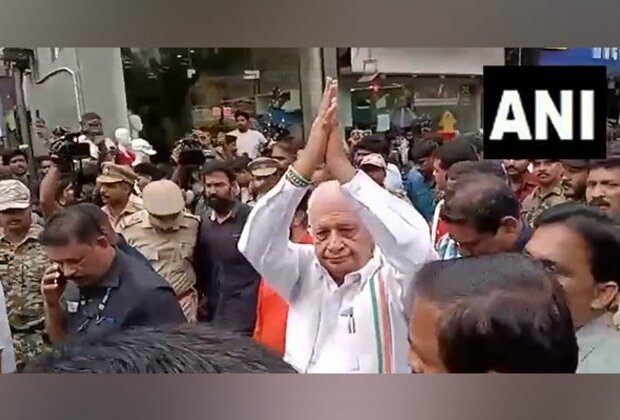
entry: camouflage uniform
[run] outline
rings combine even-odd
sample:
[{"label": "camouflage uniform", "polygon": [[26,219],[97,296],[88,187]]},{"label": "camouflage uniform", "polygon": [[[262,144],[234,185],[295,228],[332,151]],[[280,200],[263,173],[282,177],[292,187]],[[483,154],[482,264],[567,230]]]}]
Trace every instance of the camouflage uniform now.
[{"label": "camouflage uniform", "polygon": [[40,292],[40,280],[46,268],[50,265],[50,261],[47,257],[38,239],[43,228],[34,222],[26,236],[19,244],[12,243],[6,239],[4,232],[0,233],[0,277],[6,298],[7,313],[13,337],[17,366],[20,370],[28,361],[41,353],[46,347],[43,337],[44,329],[44,316],[42,296]]},{"label": "camouflage uniform", "polygon": [[568,201],[568,200],[565,196],[563,187],[560,185],[544,195],[541,191],[540,186],[536,187],[528,197],[526,197],[522,204],[522,212],[524,220],[530,225],[532,225],[538,216],[545,210],[561,203]]}]

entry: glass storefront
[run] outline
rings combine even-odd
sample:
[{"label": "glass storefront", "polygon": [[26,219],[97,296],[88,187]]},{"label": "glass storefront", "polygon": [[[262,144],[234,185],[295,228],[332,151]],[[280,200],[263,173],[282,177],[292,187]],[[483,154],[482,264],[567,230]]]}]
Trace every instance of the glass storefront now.
[{"label": "glass storefront", "polygon": [[234,128],[234,112],[241,109],[248,112],[254,117],[256,126],[264,126],[270,121],[285,125],[293,136],[302,136],[302,120],[299,65],[299,50],[282,48],[167,48],[153,49],[123,48],[122,53],[128,106],[131,112],[138,114],[142,120],[144,128],[141,135],[153,143],[160,153],[160,157],[166,157],[171,144],[193,129],[198,128],[209,131],[214,137],[218,131],[228,131]]},{"label": "glass storefront", "polygon": [[359,76],[341,76],[340,98],[345,108],[345,124],[349,127],[367,127],[379,132],[387,131],[389,128],[410,126],[412,118],[423,117],[431,122],[431,131],[440,131],[442,127],[442,118],[448,110],[455,118],[455,129],[461,132],[473,132],[480,128],[480,116],[482,84],[482,77],[468,77],[396,76],[383,75],[370,82],[359,82]]}]

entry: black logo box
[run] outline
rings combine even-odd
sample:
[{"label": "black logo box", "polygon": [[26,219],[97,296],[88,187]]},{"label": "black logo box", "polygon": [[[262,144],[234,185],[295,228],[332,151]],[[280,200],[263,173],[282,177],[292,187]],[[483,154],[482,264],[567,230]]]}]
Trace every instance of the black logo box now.
[{"label": "black logo box", "polygon": [[[484,158],[489,159],[606,159],[606,119],[607,79],[605,66],[485,66],[483,75],[484,131]],[[547,90],[554,102],[559,105],[560,90],[574,90],[573,104],[574,108],[573,112],[574,120],[573,132],[577,138],[580,132],[580,111],[579,90],[594,90],[594,140],[583,141],[578,138],[570,140],[561,140],[552,124],[548,124],[548,140],[519,140],[516,134],[508,133],[500,140],[490,140],[490,136],[502,95],[505,90],[515,90],[519,91],[528,124],[534,138],[535,109],[534,100],[536,90]]]}]

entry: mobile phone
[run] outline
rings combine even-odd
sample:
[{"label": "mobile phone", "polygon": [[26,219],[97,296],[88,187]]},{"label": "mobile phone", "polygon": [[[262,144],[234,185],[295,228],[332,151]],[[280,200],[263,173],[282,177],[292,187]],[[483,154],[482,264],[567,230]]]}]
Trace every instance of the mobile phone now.
[{"label": "mobile phone", "polygon": [[57,271],[59,275],[56,281],[56,284],[60,286],[65,286],[67,282],[67,279],[63,272],[57,264],[56,268],[56,272]]}]

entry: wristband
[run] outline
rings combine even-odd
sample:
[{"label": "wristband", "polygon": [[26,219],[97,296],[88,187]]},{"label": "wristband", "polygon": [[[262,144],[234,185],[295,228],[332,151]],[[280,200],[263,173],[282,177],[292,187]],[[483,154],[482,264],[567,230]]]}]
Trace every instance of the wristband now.
[{"label": "wristband", "polygon": [[289,166],[285,174],[286,179],[290,182],[295,186],[299,188],[305,188],[310,186],[311,182],[297,172],[293,167],[294,166]]}]

